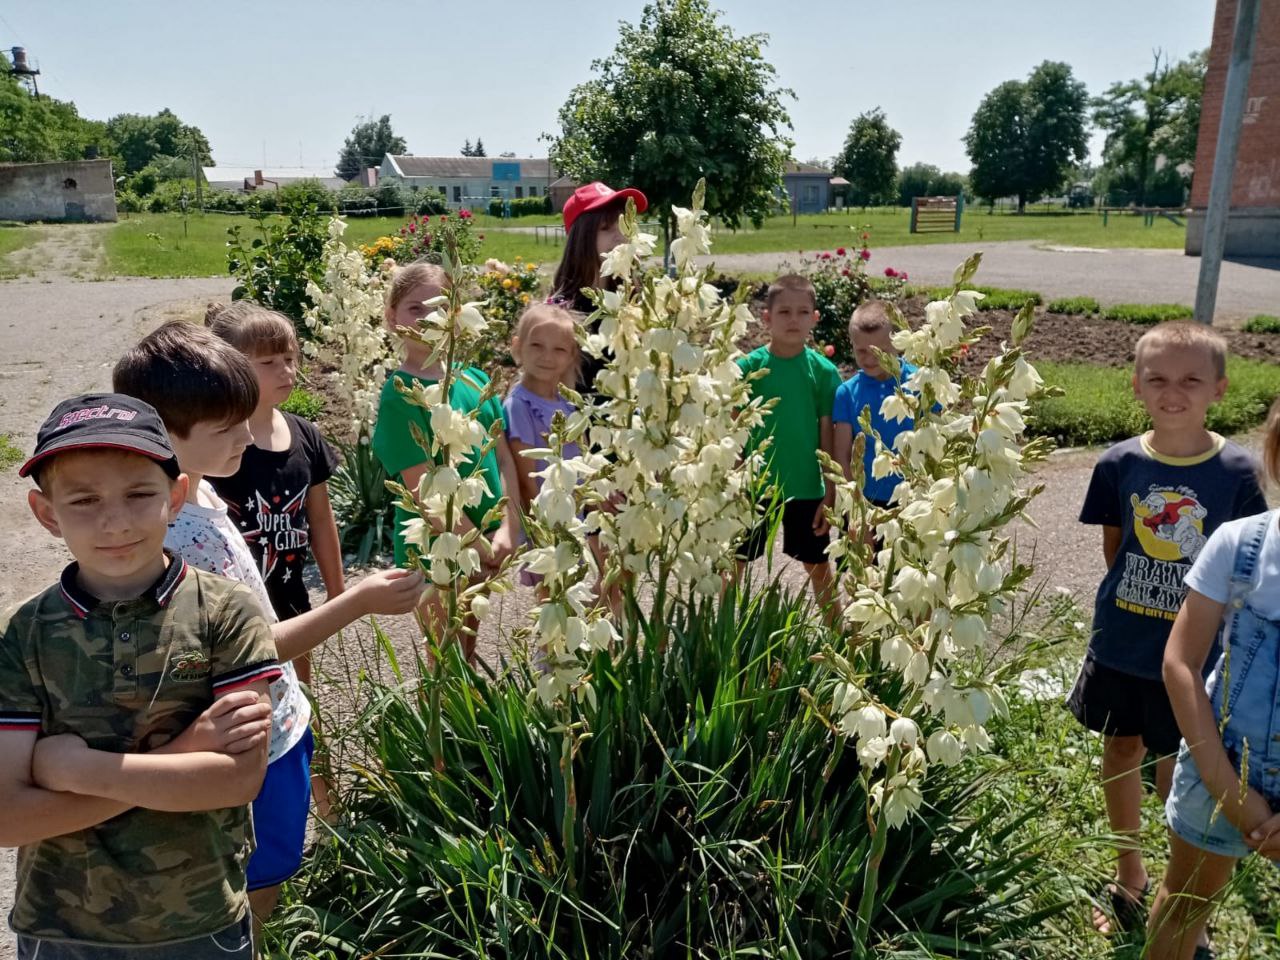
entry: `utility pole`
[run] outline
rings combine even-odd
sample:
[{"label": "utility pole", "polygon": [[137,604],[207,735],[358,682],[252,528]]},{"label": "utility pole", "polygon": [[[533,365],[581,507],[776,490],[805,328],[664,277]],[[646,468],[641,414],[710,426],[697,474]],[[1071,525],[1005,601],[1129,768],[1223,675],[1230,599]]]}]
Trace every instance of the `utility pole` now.
[{"label": "utility pole", "polygon": [[192,158],[193,176],[195,185],[196,203],[201,212],[204,212],[202,187],[201,180],[201,169],[199,163],[199,156],[198,147],[193,136],[192,141]]},{"label": "utility pole", "polygon": [[1251,70],[1260,3],[1256,0],[1237,0],[1236,20],[1217,137],[1208,205],[1206,212],[1194,317],[1197,323],[1211,325],[1213,321],[1231,199],[1231,190]]}]

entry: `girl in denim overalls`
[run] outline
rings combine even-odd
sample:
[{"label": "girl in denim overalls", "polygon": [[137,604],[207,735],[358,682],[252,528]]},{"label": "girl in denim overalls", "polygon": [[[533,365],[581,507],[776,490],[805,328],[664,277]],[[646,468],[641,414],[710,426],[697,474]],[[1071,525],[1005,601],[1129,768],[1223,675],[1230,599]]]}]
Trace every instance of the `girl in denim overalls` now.
[{"label": "girl in denim overalls", "polygon": [[[1171,632],[1164,659],[1164,679],[1183,737],[1166,811],[1170,828],[1171,858],[1151,914],[1147,957],[1151,960],[1190,960],[1211,957],[1203,931],[1215,899],[1230,878],[1237,861],[1253,851],[1280,863],[1280,510],[1223,524],[1210,537],[1186,578],[1187,596]],[[1267,423],[1264,460],[1272,482],[1280,482],[1280,401],[1275,402]],[[1206,686],[1202,679],[1202,669],[1212,652],[1216,659]]]}]

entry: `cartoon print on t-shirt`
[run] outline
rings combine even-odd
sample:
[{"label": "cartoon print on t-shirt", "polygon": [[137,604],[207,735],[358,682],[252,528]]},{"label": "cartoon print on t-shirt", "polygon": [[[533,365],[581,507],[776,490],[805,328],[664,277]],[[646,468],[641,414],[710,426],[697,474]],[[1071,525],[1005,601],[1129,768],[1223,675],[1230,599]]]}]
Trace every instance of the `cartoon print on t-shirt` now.
[{"label": "cartoon print on t-shirt", "polygon": [[1203,531],[1203,522],[1209,511],[1198,501],[1194,491],[1181,487],[1174,489],[1153,486],[1147,496],[1139,501],[1137,494],[1131,495],[1137,537],[1146,553],[1153,558],[1170,561],[1194,561],[1207,539]]},{"label": "cartoon print on t-shirt", "polygon": [[[281,495],[268,498],[259,491],[254,491],[253,497],[245,503],[246,514],[242,514],[237,506],[228,505],[246,542],[251,545],[260,544],[262,549],[261,574],[264,581],[270,577],[282,555],[288,563],[294,559],[292,554],[307,547],[309,543],[309,531],[295,528],[295,522],[304,506],[309,487],[305,486],[286,501],[287,490]],[[286,569],[283,580],[287,581],[292,571]],[[256,520],[256,529],[249,526],[250,520]]]}]

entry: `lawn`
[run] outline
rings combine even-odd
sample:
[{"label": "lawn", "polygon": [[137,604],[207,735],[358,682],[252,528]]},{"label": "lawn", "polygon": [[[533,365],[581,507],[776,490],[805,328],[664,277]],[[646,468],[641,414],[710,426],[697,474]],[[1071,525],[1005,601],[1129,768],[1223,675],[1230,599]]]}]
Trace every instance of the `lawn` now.
[{"label": "lawn", "polygon": [[[863,230],[869,233],[874,248],[921,243],[978,243],[1009,240],[1032,240],[1071,246],[1181,248],[1185,231],[1164,219],[1147,228],[1140,217],[1112,216],[1104,228],[1101,217],[1092,213],[1032,212],[1023,216],[1000,212],[990,215],[976,207],[964,216],[960,233],[909,234],[909,211],[897,207],[838,213],[772,218],[759,230],[751,227],[716,233],[716,253],[795,252],[858,246]],[[214,214],[191,214],[184,228],[181,214],[142,214],[121,221],[105,238],[107,268],[110,273],[153,277],[219,275],[225,272],[226,229],[237,224],[251,232],[256,227],[249,217]],[[558,221],[554,216],[505,220],[478,214],[475,219],[477,232],[484,235],[482,255],[509,261],[518,255],[537,263],[558,262],[563,245],[538,241],[533,234],[521,229]],[[350,218],[346,238],[361,244],[400,228],[400,218]],[[0,253],[7,232],[0,229]]]},{"label": "lawn", "polygon": [[15,275],[16,271],[9,269],[5,261],[8,255],[37,242],[42,237],[42,228],[17,223],[3,222],[0,226],[0,277]]}]

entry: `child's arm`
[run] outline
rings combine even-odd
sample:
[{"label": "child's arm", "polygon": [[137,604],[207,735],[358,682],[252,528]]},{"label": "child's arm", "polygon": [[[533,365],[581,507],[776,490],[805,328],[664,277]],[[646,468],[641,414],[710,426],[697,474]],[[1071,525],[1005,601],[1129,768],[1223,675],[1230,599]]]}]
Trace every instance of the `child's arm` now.
[{"label": "child's arm", "polygon": [[1114,565],[1123,537],[1123,529],[1117,526],[1103,525],[1103,553],[1108,570]]},{"label": "child's arm", "polygon": [[523,451],[533,448],[532,445],[517,439],[508,438],[508,444],[516,470],[518,498],[520,507],[523,512],[527,513],[532,500],[536,497],[538,491],[536,478],[532,476],[535,466],[535,461],[531,458],[523,456]]},{"label": "child's arm", "polygon": [[327,597],[331,600],[344,591],[345,583],[340,541],[326,482],[312,484],[304,501],[310,533],[311,550],[325,586]]},{"label": "child's arm", "polygon": [[4,809],[4,816],[0,818],[0,847],[18,847],[89,828],[121,814],[130,808],[130,804],[101,797],[51,791],[38,785],[32,777],[32,761],[37,739],[37,731],[9,731],[0,735],[0,809]]},{"label": "child's arm", "polygon": [[845,480],[851,480],[853,476],[851,460],[853,435],[853,429],[851,424],[843,422],[835,422],[832,429],[833,435],[833,456],[842,469]]},{"label": "child's arm", "polygon": [[507,498],[503,521],[492,537],[492,554],[488,562],[492,567],[497,567],[514,552],[516,546],[519,542],[522,525],[520,498],[520,478],[512,453],[505,436],[498,436],[496,444],[496,450],[503,488],[502,492]]},{"label": "child's arm", "polygon": [[[824,489],[823,502],[816,511],[813,523],[813,530],[816,535],[822,536],[828,533],[830,529],[830,523],[827,517],[827,508],[834,506],[835,490],[834,485],[828,481],[824,473],[823,477]],[[834,456],[835,450],[833,436],[832,420],[830,416],[819,417],[819,448],[829,456]]]},{"label": "child's arm", "polygon": [[1201,778],[1209,792],[1222,803],[1222,815],[1246,835],[1270,818],[1272,811],[1260,793],[1243,785],[1226,752],[1218,728],[1218,723],[1204,686],[1202,670],[1222,619],[1224,605],[1190,589],[1173,626],[1164,655],[1163,676],[1180,731],[1187,743]]},{"label": "child's arm", "polygon": [[[78,735],[66,734],[36,740],[31,758],[31,778],[43,790],[105,798],[126,806],[171,812],[205,811],[249,804],[259,792],[267,764],[268,738],[262,737],[254,748],[235,754],[213,752],[175,753],[118,753],[92,749]],[[262,680],[241,689],[255,691],[260,699],[268,698],[268,681]]]},{"label": "child's arm", "polygon": [[418,605],[423,589],[423,577],[420,571],[397,569],[373,574],[317,608],[285,621],[273,624],[271,630],[280,662],[291,660],[310,651],[355,621],[370,615],[395,615],[409,613]]}]

